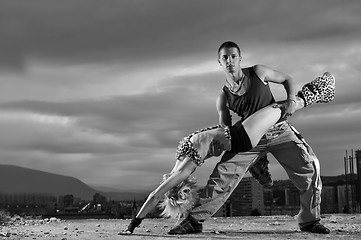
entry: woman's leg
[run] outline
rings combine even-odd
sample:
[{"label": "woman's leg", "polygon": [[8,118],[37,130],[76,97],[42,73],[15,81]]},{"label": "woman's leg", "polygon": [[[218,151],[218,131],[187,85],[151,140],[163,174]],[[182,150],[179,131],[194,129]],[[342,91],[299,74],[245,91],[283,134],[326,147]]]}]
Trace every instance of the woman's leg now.
[{"label": "woman's leg", "polygon": [[251,148],[255,147],[258,143],[263,135],[280,119],[281,115],[282,112],[280,108],[276,108],[272,106],[268,106],[253,114],[242,123],[244,129],[248,136],[252,146]]},{"label": "woman's leg", "polygon": [[[284,101],[279,102],[261,109],[246,119],[242,124],[249,137],[253,147],[255,147],[264,134],[275,124],[279,121],[283,110],[282,108],[282,104]],[[300,109],[304,108],[304,102],[302,98],[296,96],[296,111],[300,110]]]},{"label": "woman's leg", "polygon": [[[318,77],[309,83],[305,84],[299,92],[298,91],[296,102],[296,111],[315,103],[327,103],[333,100],[335,96],[335,77],[331,73],[326,72],[320,77]],[[256,146],[258,142],[261,138],[271,126],[275,123],[275,119],[279,119],[281,115],[281,111],[273,111],[269,106],[260,110],[252,115],[243,122],[243,125],[251,141],[252,146]],[[274,105],[274,107],[281,107],[279,110],[283,110],[282,109],[281,105]]]}]

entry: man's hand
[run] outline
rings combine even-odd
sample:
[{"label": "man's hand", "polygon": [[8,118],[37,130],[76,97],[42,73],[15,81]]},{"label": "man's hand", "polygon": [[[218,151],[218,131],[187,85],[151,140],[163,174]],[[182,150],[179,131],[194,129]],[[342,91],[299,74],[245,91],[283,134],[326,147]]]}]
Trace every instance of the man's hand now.
[{"label": "man's hand", "polygon": [[282,112],[282,116],[281,117],[282,119],[286,119],[288,116],[292,116],[292,115],[296,110],[296,100],[292,99],[286,99],[288,100],[282,103],[278,103],[273,106],[273,107],[278,108],[280,108]]}]

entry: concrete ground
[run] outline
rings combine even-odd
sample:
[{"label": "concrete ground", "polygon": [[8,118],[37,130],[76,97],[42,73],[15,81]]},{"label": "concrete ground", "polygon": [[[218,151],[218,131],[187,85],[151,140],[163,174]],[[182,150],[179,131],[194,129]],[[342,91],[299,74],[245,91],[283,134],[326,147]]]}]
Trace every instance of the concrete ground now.
[{"label": "concrete ground", "polygon": [[130,220],[121,220],[115,219],[107,220],[101,219],[63,220],[57,219],[35,220],[18,220],[6,226],[0,226],[0,239],[8,240],[21,239],[34,239],[41,240],[56,239],[60,240],[83,239],[91,240],[96,239],[111,239],[138,240],[142,239],[150,240],[155,239],[159,240],[190,239],[202,239],[206,240],[217,239],[300,239],[361,239],[361,215],[335,214],[323,216],[322,223],[330,229],[331,233],[327,235],[307,233],[300,231],[294,218],[286,215],[278,216],[261,216],[257,217],[249,216],[245,217],[213,218],[207,221],[203,225],[203,232],[198,234],[182,235],[175,236],[166,234],[173,227],[175,223],[168,219],[145,219],[140,227],[136,228],[133,235],[129,236],[117,235],[119,231],[126,228]]}]

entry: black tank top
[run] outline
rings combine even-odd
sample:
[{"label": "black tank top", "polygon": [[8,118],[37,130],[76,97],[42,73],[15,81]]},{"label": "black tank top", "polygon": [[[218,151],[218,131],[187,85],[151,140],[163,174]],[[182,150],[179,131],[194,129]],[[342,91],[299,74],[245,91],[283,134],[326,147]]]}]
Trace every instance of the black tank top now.
[{"label": "black tank top", "polygon": [[250,87],[246,93],[241,96],[236,95],[232,94],[226,86],[223,87],[223,91],[225,92],[228,104],[228,108],[239,115],[241,117],[241,121],[243,121],[258,110],[275,102],[275,101],[270,89],[269,84],[264,84],[262,80],[258,77],[254,71],[253,67],[248,68],[249,72],[250,83]]}]

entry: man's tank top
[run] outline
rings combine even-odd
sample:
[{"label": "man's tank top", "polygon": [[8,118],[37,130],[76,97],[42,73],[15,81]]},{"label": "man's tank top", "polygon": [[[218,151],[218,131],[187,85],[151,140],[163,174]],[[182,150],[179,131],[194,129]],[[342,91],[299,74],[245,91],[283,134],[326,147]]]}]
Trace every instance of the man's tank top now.
[{"label": "man's tank top", "polygon": [[254,71],[253,67],[248,68],[249,72],[250,83],[250,87],[246,93],[241,96],[236,95],[232,94],[226,86],[223,87],[223,91],[225,92],[227,99],[229,109],[236,113],[241,117],[241,121],[243,121],[258,110],[275,102],[275,101],[270,89],[269,84],[264,84],[264,82],[258,77]]}]

